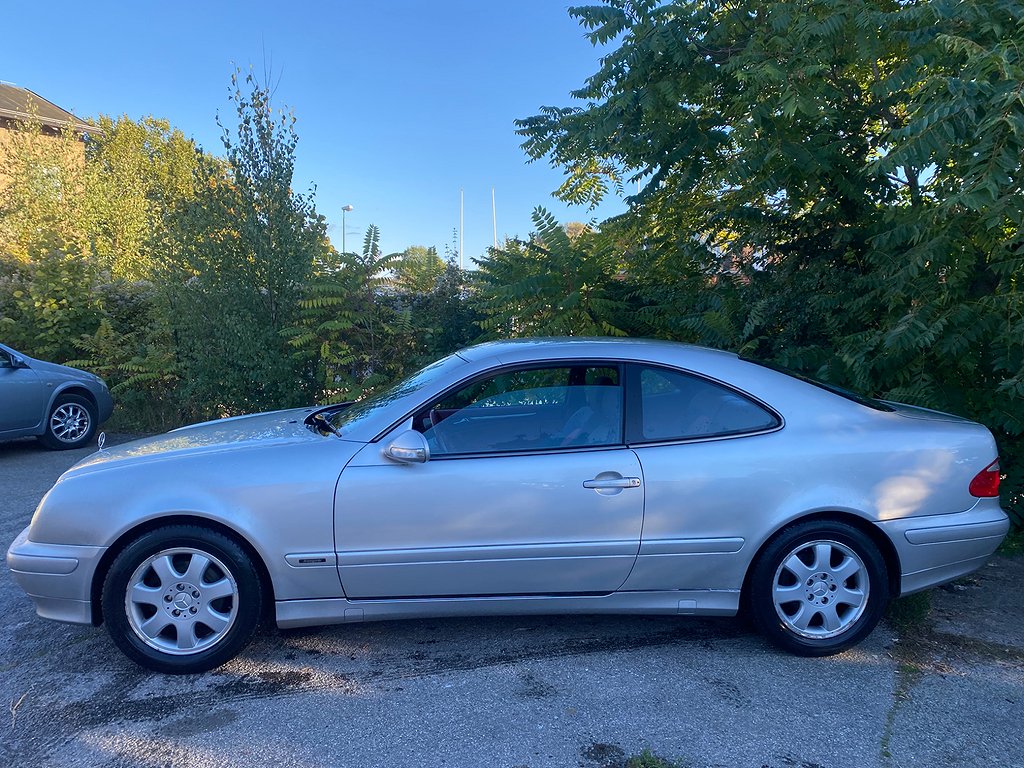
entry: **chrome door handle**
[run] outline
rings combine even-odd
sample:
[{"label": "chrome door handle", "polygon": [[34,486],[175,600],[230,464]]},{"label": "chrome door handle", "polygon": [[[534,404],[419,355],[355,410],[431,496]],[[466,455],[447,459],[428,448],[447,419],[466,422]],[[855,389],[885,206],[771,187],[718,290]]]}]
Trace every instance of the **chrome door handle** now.
[{"label": "chrome door handle", "polygon": [[634,477],[624,477],[620,478],[597,478],[585,481],[583,484],[584,488],[593,489],[606,489],[635,488],[640,487],[641,483],[640,478]]}]

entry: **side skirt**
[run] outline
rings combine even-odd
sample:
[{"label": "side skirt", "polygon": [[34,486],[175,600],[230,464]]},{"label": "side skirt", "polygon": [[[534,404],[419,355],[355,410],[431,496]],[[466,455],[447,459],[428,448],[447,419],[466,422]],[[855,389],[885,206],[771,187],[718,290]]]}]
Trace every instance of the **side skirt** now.
[{"label": "side skirt", "polygon": [[342,598],[277,601],[276,606],[277,625],[282,628],[291,628],[368,621],[442,617],[564,614],[708,615],[729,616],[738,612],[740,590],[686,590],[682,591],[659,591],[623,592],[600,596],[541,596],[366,600],[352,601]]}]

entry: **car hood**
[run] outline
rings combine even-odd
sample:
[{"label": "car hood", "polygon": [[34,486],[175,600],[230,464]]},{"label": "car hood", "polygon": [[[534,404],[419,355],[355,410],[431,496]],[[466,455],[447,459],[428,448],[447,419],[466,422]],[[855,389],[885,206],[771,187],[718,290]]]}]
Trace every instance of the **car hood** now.
[{"label": "car hood", "polygon": [[99,381],[98,377],[86,371],[63,365],[31,358],[28,362],[32,370],[40,374],[44,374],[51,377],[60,377],[73,379],[81,381]]},{"label": "car hood", "polygon": [[122,444],[96,452],[75,465],[66,475],[72,475],[110,467],[115,464],[160,460],[178,456],[234,450],[296,442],[320,441],[330,439],[306,427],[304,419],[314,408],[300,408],[229,418],[183,427],[167,433]]}]

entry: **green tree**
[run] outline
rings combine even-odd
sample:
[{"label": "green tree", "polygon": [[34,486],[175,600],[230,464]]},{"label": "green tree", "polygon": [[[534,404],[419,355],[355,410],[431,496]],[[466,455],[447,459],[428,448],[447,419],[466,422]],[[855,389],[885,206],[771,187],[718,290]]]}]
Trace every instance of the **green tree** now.
[{"label": "green tree", "polygon": [[30,261],[30,255],[52,250],[74,252],[87,258],[91,254],[89,208],[85,203],[86,177],[83,136],[70,127],[56,133],[42,125],[38,119],[31,117],[6,131],[0,145],[0,253],[23,263]]},{"label": "green tree", "polygon": [[392,273],[403,254],[397,253],[384,255],[380,248],[380,231],[372,225],[367,229],[361,253],[332,252],[313,279],[303,300],[301,320],[288,333],[291,345],[316,369],[317,394],[320,401],[331,402],[358,398],[392,381],[400,375],[408,352],[410,331],[408,312],[403,312],[393,293],[394,278]]},{"label": "green tree", "polygon": [[405,293],[401,298],[408,308],[409,321],[413,335],[413,345],[412,354],[406,364],[406,370],[417,369],[474,342],[480,335],[479,323],[483,319],[478,310],[476,296],[478,282],[474,272],[460,269],[455,258],[449,258],[444,264],[443,270],[434,280],[429,290]]},{"label": "green tree", "polygon": [[417,246],[411,246],[402,252],[399,260],[395,262],[394,270],[395,274],[395,285],[398,290],[413,294],[425,294],[433,290],[437,281],[445,271],[445,261],[439,256],[435,247]]},{"label": "green tree", "polygon": [[95,252],[114,277],[132,280],[152,278],[155,265],[154,252],[162,247],[170,214],[178,207],[195,197],[199,151],[193,142],[166,121],[149,117],[135,122],[124,115],[116,119],[101,115],[97,122],[98,132],[87,142],[84,193],[90,226],[89,239]]},{"label": "green tree", "polygon": [[[615,46],[575,95],[578,107],[546,107],[518,124],[529,156],[548,159],[567,174],[559,195],[572,202],[594,204],[610,191],[639,180],[645,184],[619,227],[636,235],[627,253],[629,319],[618,326],[740,349],[873,393],[972,415],[994,428],[1005,456],[1018,457],[1024,432],[1024,358],[1020,293],[1024,105],[1021,98],[1024,4],[1006,0],[948,3],[941,0],[782,0],[778,2],[607,0],[602,4],[570,9],[595,44]],[[1011,462],[1005,502],[1020,510],[1024,475]]]},{"label": "green tree", "polygon": [[304,287],[317,260],[322,259],[327,247],[324,219],[316,213],[311,196],[294,192],[292,184],[297,140],[293,115],[273,111],[268,87],[259,85],[251,74],[243,78],[237,73],[232,79],[232,98],[238,122],[233,129],[221,124],[226,160],[201,159],[196,197],[184,203],[172,218],[162,281],[167,285],[166,302],[181,368],[184,396],[216,416],[297,405],[313,398],[312,374],[289,346],[283,332],[297,323]]},{"label": "green tree", "polygon": [[81,336],[95,333],[104,315],[104,288],[109,281],[107,276],[88,255],[73,251],[67,243],[59,241],[49,245],[43,242],[33,243],[24,261],[10,257],[0,257],[0,336],[9,344],[28,354],[45,359],[63,362],[79,356],[76,342]]},{"label": "green tree", "polygon": [[615,295],[614,284],[619,265],[613,241],[592,231],[581,231],[573,238],[544,208],[534,210],[533,221],[536,231],[528,241],[510,240],[477,262],[479,266],[478,304],[485,319],[480,324],[484,330],[497,337],[550,335],[624,335],[618,323],[625,306]]}]

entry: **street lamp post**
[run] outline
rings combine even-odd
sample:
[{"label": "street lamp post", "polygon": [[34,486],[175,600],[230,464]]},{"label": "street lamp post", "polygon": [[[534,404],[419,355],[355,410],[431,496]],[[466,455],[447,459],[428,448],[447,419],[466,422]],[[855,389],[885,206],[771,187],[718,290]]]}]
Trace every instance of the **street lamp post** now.
[{"label": "street lamp post", "polygon": [[342,250],[343,254],[347,253],[345,241],[346,239],[346,214],[353,210],[353,206],[349,204],[342,207],[343,220],[342,243],[343,247]]}]

